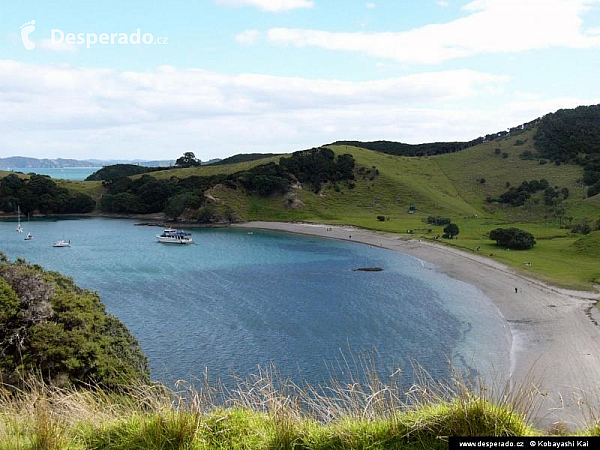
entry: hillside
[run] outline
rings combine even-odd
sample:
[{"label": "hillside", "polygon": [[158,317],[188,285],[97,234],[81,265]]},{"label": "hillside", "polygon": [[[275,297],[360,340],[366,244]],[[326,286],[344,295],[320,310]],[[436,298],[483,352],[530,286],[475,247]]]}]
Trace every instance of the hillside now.
[{"label": "hillside", "polygon": [[[560,111],[502,133],[487,136],[479,143],[459,151],[428,156],[399,156],[349,145],[329,145],[338,159],[346,153],[353,158],[352,177],[336,178],[333,173],[316,187],[310,178],[299,179],[296,166],[279,167],[280,161],[296,157],[292,155],[277,155],[235,163],[156,171],[132,176],[105,186],[100,182],[59,182],[59,187],[90,196],[107,212],[165,212],[168,216],[191,223],[203,223],[252,220],[301,221],[354,225],[370,229],[394,232],[407,237],[418,236],[474,251],[476,249],[523,272],[565,286],[585,288],[600,280],[600,266],[596,255],[600,253],[600,244],[590,235],[572,233],[587,222],[593,232],[600,217],[600,195],[594,195],[585,179],[596,156],[595,147],[590,147],[565,161],[552,160],[538,148],[540,133],[553,133],[561,140],[570,130],[564,123],[572,124],[571,115],[585,114],[587,120],[572,125],[583,143],[587,135],[581,127],[594,127],[597,108]],[[525,252],[509,252],[497,247],[486,235],[493,229],[504,226],[520,228],[532,233],[538,242],[533,249]],[[428,216],[449,217],[460,229],[457,240],[440,239],[443,227],[425,223]],[[580,253],[575,243],[586,248],[586,252]],[[308,171],[319,173],[318,164]],[[408,214],[411,207],[415,208],[414,214]]]},{"label": "hillside", "polygon": [[94,167],[97,165],[92,162],[72,159],[64,159],[60,158],[54,159],[42,159],[26,157],[14,156],[15,157],[0,158],[0,168],[56,168],[79,167]]},{"label": "hillside", "polygon": [[[357,167],[354,188],[344,184],[327,186],[317,195],[306,189],[294,189],[284,197],[261,197],[218,185],[207,192],[217,203],[234,209],[240,220],[304,221],[354,225],[366,228],[394,232],[408,236],[407,231],[412,230],[423,238],[432,239],[442,234],[442,226],[429,226],[423,221],[429,216],[448,216],[460,227],[459,238],[445,243],[473,251],[477,248],[496,259],[513,266],[518,270],[564,286],[589,288],[589,281],[600,281],[600,268],[597,257],[590,251],[583,255],[574,250],[573,243],[578,240],[587,241],[589,237],[571,233],[570,229],[560,227],[587,219],[592,223],[600,217],[600,196],[586,198],[586,189],[581,182],[583,168],[574,164],[540,164],[539,160],[521,158],[524,152],[534,149],[532,137],[537,130],[532,129],[519,135],[483,143],[456,153],[426,157],[400,157],[348,146],[330,146],[338,154],[349,153],[354,157]],[[545,179],[559,190],[568,188],[569,197],[552,206],[545,205],[540,194],[536,194],[525,205],[518,207],[486,203],[486,197],[499,195],[507,190],[507,183],[515,187],[524,181]],[[501,252],[485,234],[491,230],[504,225],[527,229],[539,240],[535,248],[526,252]],[[590,244],[600,255],[600,246],[590,238]],[[409,205],[416,205],[416,214],[408,214]],[[376,218],[380,215],[389,219],[382,222]]]}]

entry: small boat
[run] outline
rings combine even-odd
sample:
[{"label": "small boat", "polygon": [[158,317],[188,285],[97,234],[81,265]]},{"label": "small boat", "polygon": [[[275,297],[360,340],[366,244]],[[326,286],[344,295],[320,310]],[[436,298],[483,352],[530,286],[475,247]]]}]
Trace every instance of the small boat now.
[{"label": "small boat", "polygon": [[32,232],[28,232],[27,236],[23,239],[26,240],[33,240],[34,237],[33,236],[31,233]]},{"label": "small boat", "polygon": [[20,216],[20,206],[18,206],[18,224],[16,230],[17,232],[22,233],[23,233],[23,229],[21,225]]},{"label": "small boat", "polygon": [[163,243],[185,244],[189,244],[194,243],[192,239],[191,234],[183,231],[170,228],[165,228],[162,234],[156,236],[158,242]]},{"label": "small boat", "polygon": [[253,235],[253,232],[250,231],[246,234],[250,235]]},{"label": "small boat", "polygon": [[53,247],[70,247],[71,245],[70,240],[68,241],[60,240],[53,243]]}]

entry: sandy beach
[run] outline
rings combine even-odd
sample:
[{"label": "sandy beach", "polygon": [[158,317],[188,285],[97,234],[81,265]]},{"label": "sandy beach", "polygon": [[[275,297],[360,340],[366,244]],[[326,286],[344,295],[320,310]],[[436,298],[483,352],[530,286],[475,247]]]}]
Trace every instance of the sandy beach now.
[{"label": "sandy beach", "polygon": [[588,415],[588,401],[600,416],[600,312],[594,305],[600,298],[598,293],[564,290],[518,274],[502,264],[484,257],[439,244],[412,239],[406,240],[396,235],[343,226],[296,223],[250,222],[233,226],[238,227],[268,229],[357,242],[389,249],[413,256],[433,264],[443,273],[477,287],[494,303],[509,325],[513,337],[511,352],[511,383],[516,386],[535,384],[539,391],[539,410],[535,418],[536,425],[547,428],[558,422],[564,422],[572,429],[582,426]]}]

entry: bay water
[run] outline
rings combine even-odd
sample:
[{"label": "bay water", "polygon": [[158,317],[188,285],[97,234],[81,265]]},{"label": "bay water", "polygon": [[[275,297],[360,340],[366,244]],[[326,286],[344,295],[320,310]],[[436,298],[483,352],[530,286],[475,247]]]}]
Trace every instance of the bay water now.
[{"label": "bay water", "polygon": [[59,179],[79,181],[83,181],[90,175],[100,169],[102,167],[70,167],[66,168],[20,168],[0,169],[1,170],[6,170],[16,172],[21,172],[26,174],[33,173],[43,175],[47,175],[55,179]]},{"label": "bay water", "polygon": [[[194,244],[186,246],[157,243],[155,236],[161,228],[135,225],[135,220],[96,218],[38,219],[23,223],[25,234],[15,232],[15,220],[0,221],[0,250],[13,260],[18,257],[73,277],[80,286],[98,292],[108,311],[121,319],[138,339],[151,364],[152,378],[168,383],[201,378],[205,369],[226,383],[232,375],[245,376],[273,362],[282,376],[315,384],[327,382],[331,376],[343,379],[350,376],[337,366],[343,356],[369,354],[383,378],[400,368],[407,386],[415,380],[412,365],[416,362],[436,380],[450,377],[449,363],[467,376],[507,373],[511,340],[508,325],[488,298],[474,287],[437,272],[432,265],[400,253],[360,244],[270,231],[233,229],[192,229]],[[52,248],[52,242],[63,239],[73,242],[70,248]],[[382,272],[358,272],[351,269],[376,266],[384,268]],[[30,242],[23,239],[28,231],[35,236]]]}]

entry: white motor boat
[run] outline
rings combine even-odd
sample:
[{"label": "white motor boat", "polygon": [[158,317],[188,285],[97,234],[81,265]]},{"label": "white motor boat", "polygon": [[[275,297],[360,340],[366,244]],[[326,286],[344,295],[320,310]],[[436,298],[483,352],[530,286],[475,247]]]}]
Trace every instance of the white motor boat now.
[{"label": "white motor boat", "polygon": [[70,240],[68,241],[60,240],[53,243],[53,247],[70,247],[71,245]]},{"label": "white motor boat", "polygon": [[191,234],[183,231],[170,228],[166,228],[161,235],[156,235],[158,242],[163,243],[185,244],[189,244],[194,243],[192,239]]}]

